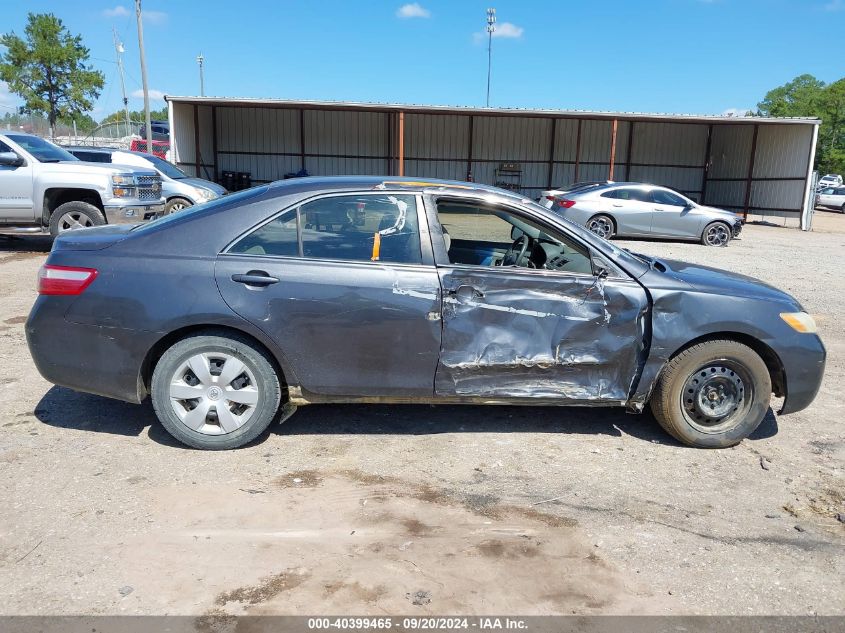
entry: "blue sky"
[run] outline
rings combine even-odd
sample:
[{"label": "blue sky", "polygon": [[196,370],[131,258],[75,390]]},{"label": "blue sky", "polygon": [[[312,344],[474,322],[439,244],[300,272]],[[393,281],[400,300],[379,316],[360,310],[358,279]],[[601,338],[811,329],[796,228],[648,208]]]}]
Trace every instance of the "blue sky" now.
[{"label": "blue sky", "polygon": [[[839,33],[845,32],[845,0],[486,0],[420,0],[411,4],[381,0],[363,2],[271,0],[221,1],[143,0],[150,88],[158,94],[190,95],[199,93],[197,53],[206,56],[206,95],[465,105],[484,105],[487,67],[485,9],[496,6],[499,29],[493,43],[492,106],[659,112],[714,113],[754,107],[767,90],[805,72],[830,82],[845,76],[845,46]],[[137,93],[141,84],[133,1],[129,0],[3,0],[1,31],[22,33],[28,11],[54,13],[91,48],[92,63],[105,73],[107,82],[93,114],[97,119],[120,107],[120,91],[112,39],[113,25],[126,46],[127,92]],[[0,113],[17,102],[0,84]],[[129,106],[140,110],[143,100],[133,95]]]}]

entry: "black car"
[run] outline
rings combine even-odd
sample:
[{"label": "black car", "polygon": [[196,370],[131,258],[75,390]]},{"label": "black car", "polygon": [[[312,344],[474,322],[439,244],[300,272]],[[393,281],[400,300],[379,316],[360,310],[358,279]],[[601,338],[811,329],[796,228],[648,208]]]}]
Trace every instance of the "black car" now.
[{"label": "black car", "polygon": [[26,326],[28,345],[42,375],[58,385],[137,403],[150,396],[161,423],[179,440],[196,448],[234,448],[257,438],[282,411],[317,402],[540,404],[619,406],[641,413],[648,403],[662,427],[682,442],[706,448],[735,445],[756,428],[768,410],[772,392],[785,398],[781,413],[798,411],[811,403],[822,379],[826,354],[812,319],[790,295],[752,279],[682,262],[659,260],[627,252],[518,195],[471,183],[366,177],[301,178],[254,188],[136,227],[110,226],[61,234],[40,274],[38,297]]}]

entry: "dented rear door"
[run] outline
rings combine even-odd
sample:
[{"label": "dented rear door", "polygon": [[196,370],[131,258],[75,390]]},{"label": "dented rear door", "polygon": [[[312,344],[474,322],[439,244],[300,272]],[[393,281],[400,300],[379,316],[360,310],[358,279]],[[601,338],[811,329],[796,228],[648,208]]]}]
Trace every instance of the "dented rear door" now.
[{"label": "dented rear door", "polygon": [[645,326],[648,304],[645,292],[632,278],[605,279],[591,275],[528,269],[456,266],[438,266],[443,295],[441,352],[435,379],[435,393],[444,396],[543,399],[585,404],[625,403],[636,379],[644,351]]}]

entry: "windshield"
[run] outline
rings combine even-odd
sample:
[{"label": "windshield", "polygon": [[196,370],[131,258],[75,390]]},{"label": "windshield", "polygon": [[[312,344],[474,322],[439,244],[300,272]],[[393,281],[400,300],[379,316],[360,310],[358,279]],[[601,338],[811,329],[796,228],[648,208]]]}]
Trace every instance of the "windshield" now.
[{"label": "windshield", "polygon": [[8,138],[20,146],[33,156],[38,162],[46,163],[64,161],[77,161],[78,159],[70,153],[63,149],[41,138],[29,135],[7,134]]},{"label": "windshield", "polygon": [[143,153],[138,154],[153,164],[154,168],[166,176],[175,180],[188,178],[189,176],[177,167],[165,160],[155,155]]},{"label": "windshield", "polygon": [[268,187],[267,185],[255,187],[237,192],[208,202],[195,205],[186,210],[181,211],[170,214],[137,226],[132,229],[133,232],[142,232],[166,226],[171,223],[212,211],[220,206],[232,204],[236,205],[261,194],[267,191]]}]

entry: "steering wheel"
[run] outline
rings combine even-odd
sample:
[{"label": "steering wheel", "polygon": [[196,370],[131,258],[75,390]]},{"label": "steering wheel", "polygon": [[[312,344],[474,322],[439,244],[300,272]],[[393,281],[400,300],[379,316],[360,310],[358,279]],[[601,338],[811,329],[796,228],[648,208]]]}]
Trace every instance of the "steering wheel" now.
[{"label": "steering wheel", "polygon": [[[523,234],[513,242],[504,255],[501,264],[503,266],[520,266],[526,254],[530,243],[530,239],[527,235]],[[519,251],[517,256],[517,250]]]}]

